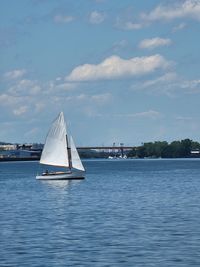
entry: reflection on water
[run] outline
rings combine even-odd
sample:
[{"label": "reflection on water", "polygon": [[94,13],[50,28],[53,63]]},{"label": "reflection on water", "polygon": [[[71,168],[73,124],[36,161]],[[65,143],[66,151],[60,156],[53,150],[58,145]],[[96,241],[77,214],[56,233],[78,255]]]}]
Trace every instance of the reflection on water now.
[{"label": "reflection on water", "polygon": [[61,189],[65,190],[69,185],[70,187],[70,181],[64,180],[63,181],[59,180],[55,180],[51,181],[52,180],[48,180],[44,181],[39,181],[43,183],[43,185],[47,185],[53,188],[57,189]]},{"label": "reflection on water", "polygon": [[73,186],[74,186],[81,182],[81,180],[45,180],[45,181],[43,180],[38,181],[40,182],[44,185],[46,185],[55,189],[59,189],[60,191],[60,189],[64,190],[68,189]]}]

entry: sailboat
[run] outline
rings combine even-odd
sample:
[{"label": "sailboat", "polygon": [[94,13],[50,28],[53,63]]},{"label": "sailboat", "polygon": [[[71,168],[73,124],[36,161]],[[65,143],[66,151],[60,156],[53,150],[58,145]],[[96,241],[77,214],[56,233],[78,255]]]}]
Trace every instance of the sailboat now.
[{"label": "sailboat", "polygon": [[65,171],[51,171],[47,170],[41,174],[36,176],[36,179],[45,180],[82,179],[84,179],[85,170],[80,158],[72,137],[67,135],[66,125],[63,112],[61,112],[58,116],[54,121],[47,135],[43,150],[41,156],[40,160],[40,164],[41,164],[63,168],[64,166]]}]

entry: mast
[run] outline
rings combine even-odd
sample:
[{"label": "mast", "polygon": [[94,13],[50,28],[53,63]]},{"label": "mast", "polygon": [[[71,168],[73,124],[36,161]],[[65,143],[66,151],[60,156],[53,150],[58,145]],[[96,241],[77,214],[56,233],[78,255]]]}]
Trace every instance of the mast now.
[{"label": "mast", "polygon": [[67,152],[68,157],[69,167],[70,171],[72,168],[72,160],[71,153],[71,149],[69,145],[69,142],[67,134],[66,136],[67,150],[68,154]]}]

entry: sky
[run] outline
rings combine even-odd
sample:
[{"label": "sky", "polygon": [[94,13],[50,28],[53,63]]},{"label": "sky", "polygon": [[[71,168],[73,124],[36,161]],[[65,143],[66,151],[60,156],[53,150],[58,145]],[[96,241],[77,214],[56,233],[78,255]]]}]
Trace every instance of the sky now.
[{"label": "sky", "polygon": [[68,132],[73,135],[76,144],[80,146],[107,145],[122,143],[126,145],[139,145],[144,142],[165,140],[169,142],[189,138],[196,141],[200,141],[200,49],[200,0],[183,0],[179,1],[159,0],[75,0],[0,0],[0,137],[0,141],[18,143],[43,142],[51,123],[60,111],[64,112],[67,123]]}]

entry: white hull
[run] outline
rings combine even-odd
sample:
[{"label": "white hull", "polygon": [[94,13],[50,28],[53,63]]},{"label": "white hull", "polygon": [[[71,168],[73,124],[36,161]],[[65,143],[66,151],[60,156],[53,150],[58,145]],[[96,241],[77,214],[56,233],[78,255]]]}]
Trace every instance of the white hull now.
[{"label": "white hull", "polygon": [[41,180],[65,180],[80,179],[84,179],[84,176],[85,172],[72,172],[70,173],[53,173],[38,175],[37,174],[36,179]]}]

